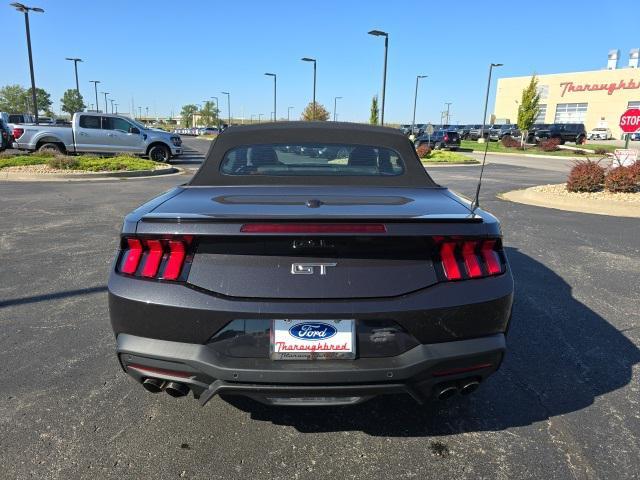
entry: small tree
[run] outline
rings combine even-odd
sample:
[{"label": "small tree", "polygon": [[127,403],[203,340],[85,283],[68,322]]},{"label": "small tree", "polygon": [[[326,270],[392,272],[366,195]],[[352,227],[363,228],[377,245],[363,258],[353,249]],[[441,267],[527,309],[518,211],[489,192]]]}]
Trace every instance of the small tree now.
[{"label": "small tree", "polygon": [[214,102],[206,101],[203,106],[200,112],[201,118],[205,126],[212,125],[218,123],[218,117],[219,113],[217,108],[215,106]]},{"label": "small tree", "polygon": [[378,96],[376,95],[375,94],[372,98],[370,113],[370,124],[378,125],[379,121],[379,117]]},{"label": "small tree", "polygon": [[315,109],[314,107],[314,103],[310,102],[305,108],[302,113],[301,118],[304,121],[327,121],[330,115],[327,109],[322,105],[317,102],[315,104]]},{"label": "small tree", "polygon": [[198,110],[197,106],[193,104],[188,104],[183,106],[181,112],[182,122],[186,128],[190,128],[192,126],[193,116]]},{"label": "small tree", "polygon": [[540,95],[538,89],[538,81],[537,76],[533,75],[528,86],[522,91],[522,95],[518,110],[517,125],[521,132],[521,146],[524,148],[525,143],[528,133],[540,111],[539,105],[540,99]]},{"label": "small tree", "polygon": [[3,111],[11,113],[17,113],[27,111],[25,100],[27,90],[16,83],[16,85],[8,85],[0,88],[0,111]]},{"label": "small tree", "polygon": [[62,99],[60,100],[61,104],[61,110],[69,114],[69,115],[73,115],[74,113],[83,111],[86,107],[83,101],[83,97],[78,93],[76,89],[69,89],[64,92]]}]

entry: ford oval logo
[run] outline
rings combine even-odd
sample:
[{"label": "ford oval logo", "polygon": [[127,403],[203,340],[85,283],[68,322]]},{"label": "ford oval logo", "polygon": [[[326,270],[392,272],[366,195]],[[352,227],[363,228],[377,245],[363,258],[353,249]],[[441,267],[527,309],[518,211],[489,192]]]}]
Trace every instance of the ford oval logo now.
[{"label": "ford oval logo", "polygon": [[295,338],[305,340],[325,340],[336,335],[337,329],[333,326],[329,324],[321,322],[310,322],[308,323],[299,323],[293,326],[289,330],[289,334]]}]

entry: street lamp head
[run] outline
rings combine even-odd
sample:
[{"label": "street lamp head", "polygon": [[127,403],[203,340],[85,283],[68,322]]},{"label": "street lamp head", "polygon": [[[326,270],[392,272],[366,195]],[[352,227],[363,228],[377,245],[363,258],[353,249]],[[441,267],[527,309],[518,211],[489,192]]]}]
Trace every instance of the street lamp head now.
[{"label": "street lamp head", "polygon": [[426,78],[429,76],[427,75],[417,75],[417,78],[422,79],[422,78]]},{"label": "street lamp head", "polygon": [[221,93],[226,95],[230,95],[230,93],[228,92],[221,92]]},{"label": "street lamp head", "polygon": [[266,73],[263,75],[267,76],[271,76],[275,77],[277,75],[273,73]]},{"label": "street lamp head", "polygon": [[101,83],[101,81],[97,80],[91,80],[88,82],[96,84],[98,83]]},{"label": "street lamp head", "polygon": [[374,36],[383,36],[387,37],[388,35],[388,33],[383,31],[377,30],[372,30],[367,33]]},{"label": "street lamp head", "polygon": [[29,7],[21,3],[15,2],[10,4],[10,6],[13,6],[17,10],[21,12],[25,13],[29,11],[32,11],[40,13],[44,13],[44,9],[37,7]]},{"label": "street lamp head", "polygon": [[304,57],[300,60],[308,62],[314,62],[315,64],[316,60],[317,59],[307,57]]},{"label": "street lamp head", "polygon": [[494,67],[499,67],[504,65],[501,63],[491,63],[491,66]]},{"label": "street lamp head", "polygon": [[67,57],[66,60],[71,61],[80,62],[84,61],[82,59],[78,58],[71,58]]}]

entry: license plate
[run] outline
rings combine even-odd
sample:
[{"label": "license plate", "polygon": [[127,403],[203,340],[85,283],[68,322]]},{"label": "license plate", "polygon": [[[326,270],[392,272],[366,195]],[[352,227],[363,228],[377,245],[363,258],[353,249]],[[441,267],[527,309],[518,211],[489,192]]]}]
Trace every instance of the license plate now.
[{"label": "license plate", "polygon": [[339,320],[298,320],[278,319],[272,321],[271,336],[271,360],[305,360],[328,359],[355,359],[355,321],[351,319]]}]

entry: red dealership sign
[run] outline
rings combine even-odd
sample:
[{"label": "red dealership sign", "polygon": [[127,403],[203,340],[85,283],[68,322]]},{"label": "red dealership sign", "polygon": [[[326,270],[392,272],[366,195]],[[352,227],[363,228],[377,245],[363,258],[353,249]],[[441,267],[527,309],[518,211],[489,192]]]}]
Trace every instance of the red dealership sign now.
[{"label": "red dealership sign", "polygon": [[563,82],[559,84],[562,89],[561,97],[564,97],[566,93],[590,91],[606,91],[610,96],[617,90],[640,89],[640,82],[630,78],[628,81],[622,80],[618,82],[585,84],[574,84],[574,82]]},{"label": "red dealership sign", "polygon": [[632,108],[623,113],[620,119],[619,125],[624,133],[634,133],[640,130],[640,109]]}]

